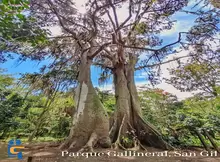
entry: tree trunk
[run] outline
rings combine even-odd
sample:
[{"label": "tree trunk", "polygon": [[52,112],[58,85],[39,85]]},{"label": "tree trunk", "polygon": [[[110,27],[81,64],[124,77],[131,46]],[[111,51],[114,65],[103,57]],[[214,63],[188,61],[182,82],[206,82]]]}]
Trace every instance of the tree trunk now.
[{"label": "tree trunk", "polygon": [[134,80],[134,73],[135,69],[134,68],[137,60],[134,56],[130,56],[130,63],[126,67],[123,63],[118,63],[115,65],[114,74],[115,93],[116,101],[116,110],[114,116],[114,120],[112,123],[110,131],[110,136],[115,146],[123,148],[124,147],[136,147],[138,143],[142,147],[141,143],[158,148],[167,149],[172,148],[162,139],[162,135],[149,123],[146,123],[141,117],[141,110],[137,91]]},{"label": "tree trunk", "polygon": [[210,135],[207,130],[203,129],[203,130],[205,134],[208,138],[215,150],[219,153],[220,153],[220,150],[214,140]]},{"label": "tree trunk", "polygon": [[79,151],[80,148],[83,148],[80,151],[91,151],[94,145],[98,144],[102,147],[109,147],[110,145],[109,132],[108,134],[109,126],[108,117],[106,112],[104,110],[102,103],[101,103],[97,94],[92,84],[90,76],[90,68],[92,60],[88,59],[87,55],[85,53],[81,59],[81,64],[79,68],[78,87],[77,85],[76,92],[75,100],[76,106],[76,111],[73,117],[72,126],[70,131],[69,136],[66,140],[60,147],[62,149],[69,149],[73,151]]},{"label": "tree trunk", "polygon": [[209,152],[211,151],[209,147],[203,138],[203,137],[198,130],[194,129],[196,130],[194,130],[196,134],[200,140],[205,149]]}]

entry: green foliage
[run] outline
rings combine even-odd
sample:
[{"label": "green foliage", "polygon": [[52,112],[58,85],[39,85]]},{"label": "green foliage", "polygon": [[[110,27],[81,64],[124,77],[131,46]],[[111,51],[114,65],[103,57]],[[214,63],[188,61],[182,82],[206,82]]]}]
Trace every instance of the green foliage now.
[{"label": "green foliage", "polygon": [[114,95],[112,94],[108,91],[101,91],[100,89],[96,88],[97,92],[98,92],[99,98],[102,103],[104,106],[104,107],[109,115],[110,115],[114,112],[115,108],[115,105],[116,103]]},{"label": "green foliage", "polygon": [[48,43],[47,37],[48,33],[48,31],[44,29],[42,29],[35,19],[31,14],[29,6],[30,1],[28,0],[2,0],[0,3],[0,55],[2,55],[0,58],[0,62],[2,62],[6,61],[6,52],[15,52],[20,53],[27,54],[33,51],[32,47],[39,47],[44,45]]},{"label": "green foliage", "polygon": [[[73,99],[73,93],[68,91],[58,91],[53,100],[51,100],[49,94],[49,100],[52,104],[48,104],[48,95],[43,91],[39,91],[42,86],[37,86],[34,88],[30,82],[23,82],[22,78],[18,81],[23,88],[15,86],[18,83],[16,79],[8,75],[0,74],[0,98],[1,96],[0,105],[0,123],[1,130],[0,134],[1,138],[8,138],[15,137],[28,138],[37,129],[34,140],[50,140],[47,138],[51,138],[59,140],[67,136],[71,125],[71,117],[68,117],[64,112],[64,108],[73,107],[74,104]],[[199,96],[195,96],[179,102],[176,97],[171,94],[160,89],[149,89],[139,93],[144,120],[145,120],[155,125],[169,142],[177,147],[196,145],[200,147],[201,143],[194,132],[195,129],[202,130],[200,129],[205,129],[213,133],[213,137],[219,139],[220,135],[218,133],[220,130],[220,99],[218,96],[214,98],[206,98]],[[110,117],[115,109],[115,96],[107,91],[102,91],[97,88],[96,89],[100,99],[108,113]],[[128,148],[133,146],[133,136],[128,134],[128,137],[121,137],[121,142]]]},{"label": "green foliage", "polygon": [[140,23],[136,25],[135,29],[138,34],[145,34],[148,29],[146,24],[144,23]]},{"label": "green foliage", "polygon": [[218,133],[220,129],[220,113],[219,108],[220,102],[220,98],[218,97],[210,99],[204,98],[197,96],[192,97],[180,102],[176,100],[176,98],[168,93],[166,93],[162,90],[156,89],[150,89],[140,93],[141,104],[143,111],[144,119],[152,123],[162,132],[164,136],[169,142],[177,147],[182,146],[192,145],[201,146],[201,143],[198,138],[194,133],[194,129],[205,129],[211,132],[216,139],[218,139],[219,135]]},{"label": "green foliage", "polygon": [[171,80],[170,78],[168,82],[170,83],[175,87],[181,90],[182,91],[188,91],[199,90],[206,93],[208,95],[217,96],[219,92],[219,86],[218,88],[219,80],[219,76],[220,68],[218,63],[208,62],[207,61],[201,62],[197,62],[195,59],[193,62],[183,65],[179,66],[178,69],[171,69],[171,71],[170,71],[172,75]]},{"label": "green foliage", "polygon": [[175,110],[177,107],[178,103],[176,97],[167,92],[164,91],[160,89],[150,89],[140,93],[140,99],[141,105],[143,112],[144,118],[145,120],[150,122],[155,125],[160,125],[161,128],[167,124],[163,122],[165,121],[168,114],[172,115],[171,112],[171,110]]},{"label": "green foliage", "polygon": [[[16,51],[17,45],[25,54],[33,52],[37,54],[26,55],[32,58],[43,59],[45,50],[50,51],[48,55],[55,59],[53,63],[47,67],[43,67],[40,73],[30,74],[25,74],[19,83],[24,87],[16,87],[17,80],[7,75],[0,74],[0,138],[15,137],[21,136],[26,138],[31,136],[36,137],[52,137],[58,139],[67,136],[72,119],[64,114],[64,109],[68,107],[74,107],[73,95],[70,91],[73,86],[77,76],[78,56],[81,50],[77,46],[69,35],[73,35],[74,38],[83,33],[84,29],[79,25],[74,23],[70,25],[66,22],[59,24],[64,24],[67,38],[54,39],[49,43],[46,37],[48,33],[40,27],[39,22],[33,16],[29,9],[29,1],[23,0],[2,0],[0,6],[0,51]],[[177,69],[171,69],[172,76],[170,83],[182,91],[190,91],[199,89],[212,94],[212,98],[208,98],[195,96],[180,102],[176,97],[160,89],[150,89],[139,93],[144,120],[154,124],[160,130],[170,143],[177,146],[188,145],[201,145],[193,130],[201,130],[206,129],[213,133],[213,137],[219,137],[220,125],[220,112],[219,61],[218,57],[209,58],[209,56],[218,56],[218,50],[211,50],[202,45],[207,36],[215,36],[217,30],[216,25],[220,22],[217,17],[218,13],[214,11],[200,12],[196,24],[190,31],[190,35],[186,35],[186,41],[199,45],[195,46],[194,50],[196,57],[188,61],[187,64],[180,64]],[[150,46],[151,47],[160,46],[162,42],[158,37],[153,35],[161,32],[160,26],[166,24],[164,29],[170,29],[171,25],[168,17],[181,8],[188,2],[184,0],[175,4],[153,0],[149,5],[145,7],[156,12],[151,14],[150,19],[135,21],[135,28],[127,29],[122,26],[123,31],[124,35],[130,35],[128,43],[126,38],[122,38],[125,44],[129,44],[140,47]],[[115,109],[115,96],[109,92],[97,89],[98,95],[110,117]],[[66,19],[74,19],[75,9],[72,8],[63,13],[62,6],[55,2],[55,6],[58,10],[58,14],[69,15]],[[111,76],[111,70],[105,68],[99,79],[99,83],[103,83]],[[128,134],[128,136],[121,138],[121,142],[127,147],[131,147],[133,143],[132,135]],[[97,21],[97,27],[98,33],[102,33],[102,28],[108,31],[112,34],[112,29],[108,28],[108,22],[105,24],[99,24],[103,21]],[[47,13],[43,7],[41,12],[34,16],[45,18],[44,16],[54,17],[54,13]],[[87,18],[81,18],[75,17],[79,24],[85,24],[86,28],[91,26]],[[170,50],[166,49],[163,51],[159,51],[157,56],[160,61],[160,56]],[[44,25],[50,24],[51,20],[57,22],[57,18],[41,22]],[[87,40],[80,37],[79,44],[88,44]],[[106,42],[98,34],[96,39]],[[73,51],[78,55],[76,61],[73,57]],[[101,58],[97,63],[105,62],[105,58]],[[217,2],[211,1],[214,6],[218,6]],[[70,47],[71,42],[75,47]],[[148,38],[143,38],[146,34]],[[29,48],[34,51],[29,52]],[[94,19],[95,23],[98,19]],[[74,27],[75,31],[71,31]],[[61,20],[66,20],[61,17]]]},{"label": "green foliage", "polygon": [[14,120],[17,115],[18,115],[20,111],[19,109],[22,105],[23,103],[23,99],[17,92],[11,91],[13,90],[8,87],[12,86],[12,84],[14,79],[10,76],[6,75],[0,73],[0,131],[0,138],[3,138],[8,132],[9,131],[15,130],[19,124]]},{"label": "green foliage", "polygon": [[9,75],[5,75],[3,74],[4,70],[2,69],[0,69],[0,87],[2,90],[5,89],[13,84],[14,78],[13,78]]},{"label": "green foliage", "polygon": [[[48,103],[47,97],[42,93],[32,93],[26,89],[30,85],[26,84],[25,88],[20,88],[16,87],[17,83],[16,79],[8,75],[1,74],[0,75],[0,134],[0,138],[17,137],[29,137],[34,130],[39,126],[39,130],[36,135],[36,137],[51,136],[51,137],[60,138],[67,136],[69,131],[69,127],[71,122],[71,118],[66,116],[64,112],[64,107],[70,107],[74,105],[72,96],[74,95],[68,92],[59,92],[49,107],[47,107]],[[25,84],[20,81],[20,85]]]},{"label": "green foliage", "polygon": [[121,138],[121,142],[123,145],[124,146],[127,148],[131,148],[133,145],[133,139],[132,139],[128,137],[122,136]]},{"label": "green foliage", "polygon": [[[26,17],[22,12],[26,9],[28,8],[29,1],[17,0],[16,1],[10,0],[2,0],[1,4],[0,5],[0,37],[5,38],[3,39],[9,40],[13,38],[13,34],[17,33],[15,31],[21,27],[22,23],[23,23],[26,21]],[[3,45],[2,43],[1,46]]]}]

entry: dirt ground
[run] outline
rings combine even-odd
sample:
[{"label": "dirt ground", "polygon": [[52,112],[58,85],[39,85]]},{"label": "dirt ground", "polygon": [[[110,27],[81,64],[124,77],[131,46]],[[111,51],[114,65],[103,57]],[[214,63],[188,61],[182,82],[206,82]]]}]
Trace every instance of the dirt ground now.
[{"label": "dirt ground", "polygon": [[184,150],[166,151],[148,147],[146,151],[126,151],[122,150],[102,149],[95,149],[93,154],[89,153],[78,154],[71,152],[68,153],[60,150],[56,147],[50,147],[42,148],[37,146],[32,148],[26,148],[23,152],[23,159],[21,160],[9,158],[0,159],[0,162],[57,162],[220,162],[220,153],[213,151],[208,155],[206,151],[201,148],[195,148]]}]

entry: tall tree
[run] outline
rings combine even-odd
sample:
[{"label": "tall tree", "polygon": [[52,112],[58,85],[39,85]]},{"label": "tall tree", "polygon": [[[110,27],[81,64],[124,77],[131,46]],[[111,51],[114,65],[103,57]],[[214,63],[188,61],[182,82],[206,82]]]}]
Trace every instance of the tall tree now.
[{"label": "tall tree", "polygon": [[[36,18],[44,24],[50,26],[57,25],[63,30],[58,38],[60,43],[65,47],[65,51],[69,53],[68,63],[73,63],[79,61],[79,66],[78,87],[76,93],[76,109],[77,111],[74,117],[73,126],[68,138],[61,148],[68,147],[78,149],[84,145],[91,149],[94,144],[98,143],[104,146],[109,146],[108,127],[107,116],[95,91],[90,78],[90,67],[92,63],[101,65],[104,68],[112,70],[114,77],[116,104],[116,110],[114,114],[114,120],[110,130],[110,136],[113,143],[117,146],[122,147],[122,138],[129,138],[137,137],[132,143],[131,147],[135,146],[137,143],[144,142],[150,145],[163,148],[167,148],[167,144],[162,140],[161,135],[153,126],[144,122],[141,117],[141,111],[136,88],[134,81],[134,72],[141,50],[147,51],[147,57],[145,61],[145,65],[149,63],[157,62],[167,54],[170,47],[180,42],[181,38],[181,34],[179,34],[179,39],[172,43],[160,48],[155,48],[161,44],[161,40],[155,35],[162,30],[171,28],[172,24],[169,18],[174,12],[180,9],[187,4],[187,0],[171,1],[141,1],[137,0],[119,1],[97,1],[95,0],[86,2],[85,12],[77,11],[72,1],[68,0],[57,1],[45,0],[43,4],[42,1],[32,1],[32,11]],[[120,8],[126,10],[127,15],[123,19],[119,15]],[[135,134],[129,134],[126,132],[135,132]],[[89,128],[87,125],[88,121],[90,124]]]},{"label": "tall tree", "polygon": [[[150,123],[145,123],[141,117],[141,112],[140,105],[134,79],[134,73],[138,62],[138,58],[143,50],[147,53],[146,59],[142,62],[149,66],[149,63],[157,62],[166,55],[170,47],[180,42],[181,33],[178,40],[161,48],[155,48],[161,45],[160,39],[155,34],[165,28],[169,28],[172,26],[168,16],[173,14],[173,13],[187,4],[187,1],[162,1],[103,1],[95,1],[95,0],[89,3],[91,7],[92,11],[97,11],[105,22],[99,29],[100,33],[102,32],[102,40],[106,42],[111,42],[111,44],[101,52],[102,59],[97,58],[97,64],[112,70],[114,78],[116,105],[116,110],[114,114],[114,119],[111,123],[110,136],[115,147],[124,147],[121,145],[126,145],[122,139],[131,139],[132,143],[130,147],[138,146],[142,142],[152,146],[163,148],[167,148],[169,147],[161,137],[161,135]],[[121,9],[121,12],[127,13],[123,18],[119,17]],[[108,60],[102,58],[105,56]]]},{"label": "tall tree", "polygon": [[[52,51],[55,57],[60,59],[63,65],[69,64],[73,66],[78,67],[78,85],[76,89],[75,95],[76,111],[73,117],[72,126],[69,136],[66,140],[60,147],[78,150],[84,146],[83,149],[87,149],[91,150],[93,145],[97,143],[104,147],[110,147],[110,141],[108,133],[109,126],[107,114],[93,86],[91,79],[91,74],[90,69],[92,62],[93,58],[98,55],[102,48],[100,47],[96,47],[97,42],[94,40],[98,33],[96,26],[96,22],[92,20],[98,17],[96,17],[95,13],[86,15],[84,15],[76,11],[75,7],[71,1],[54,1],[46,0],[43,6],[41,1],[32,1],[32,12],[34,13],[38,20],[47,25],[56,25],[61,27],[62,31],[61,35],[52,40],[57,40],[58,44]],[[45,21],[45,17],[50,17],[49,21]],[[65,13],[69,16],[64,16]]]}]

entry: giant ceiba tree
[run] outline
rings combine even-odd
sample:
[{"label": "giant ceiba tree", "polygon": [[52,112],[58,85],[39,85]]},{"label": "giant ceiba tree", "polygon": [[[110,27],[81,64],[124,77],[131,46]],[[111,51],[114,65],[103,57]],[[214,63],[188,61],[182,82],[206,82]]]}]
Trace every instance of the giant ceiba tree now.
[{"label": "giant ceiba tree", "polygon": [[[164,1],[160,0],[121,0],[117,1],[109,0],[91,0],[86,3],[86,11],[82,13],[76,9],[73,1],[67,0],[45,0],[43,1],[31,1],[31,11],[33,15],[38,21],[44,25],[53,26],[58,26],[62,29],[62,33],[55,38],[51,38],[51,42],[56,41],[59,45],[51,47],[53,54],[56,58],[63,58],[65,63],[72,64],[79,63],[78,85],[76,89],[76,111],[73,117],[72,127],[69,136],[61,146],[62,149],[67,148],[75,150],[83,149],[91,149],[96,143],[103,147],[109,147],[112,142],[114,147],[126,148],[131,147],[142,146],[142,143],[152,146],[166,149],[170,146],[162,139],[162,135],[149,123],[146,123],[141,117],[141,111],[137,91],[135,84],[134,75],[135,70],[145,68],[151,64],[159,61],[172,50],[169,48],[181,41],[181,32],[179,35],[179,39],[170,44],[161,47],[161,40],[155,35],[165,29],[169,29],[173,25],[169,17],[187,4],[187,0],[168,0]],[[116,104],[116,108],[113,115],[113,119],[109,124],[107,115],[98,97],[91,81],[91,75],[90,68],[92,64],[100,65],[103,68],[108,69],[113,74],[114,78]],[[142,65],[137,68],[138,58],[144,52],[146,56],[144,60],[141,61]],[[130,144],[127,144],[124,139],[130,139]],[[120,12],[126,15],[120,16]],[[64,53],[61,57],[58,53]],[[44,49],[48,50],[48,46]]]}]

